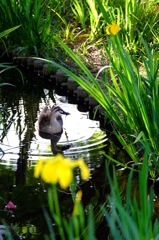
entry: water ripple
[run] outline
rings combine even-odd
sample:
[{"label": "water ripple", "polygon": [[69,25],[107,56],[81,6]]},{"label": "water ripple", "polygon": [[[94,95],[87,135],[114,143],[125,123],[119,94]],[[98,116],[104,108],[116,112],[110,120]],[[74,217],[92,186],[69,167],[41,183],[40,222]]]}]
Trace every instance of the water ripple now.
[{"label": "water ripple", "polygon": [[[64,155],[72,158],[73,159],[80,158],[89,159],[94,156],[98,159],[102,153],[102,149],[106,146],[107,142],[106,133],[99,128],[99,122],[95,121],[89,120],[89,112],[78,112],[77,105],[69,104],[66,102],[62,102],[58,101],[59,97],[57,97],[57,104],[61,106],[65,111],[70,112],[71,115],[67,116],[63,116],[64,127],[64,131],[58,144],[60,146],[70,145],[70,148],[64,151]],[[29,129],[26,123],[26,117],[24,109],[23,101],[21,101],[18,107],[19,115],[15,115],[14,123],[10,127],[0,146],[2,150],[0,154],[1,161],[0,162],[1,165],[6,165],[6,167],[11,167],[16,168],[16,165],[19,158],[23,159],[28,160],[28,164],[33,163],[30,165],[34,166],[37,160],[41,158],[51,157],[53,155],[50,144],[50,140],[41,138],[38,134],[37,124],[37,120],[32,128],[31,126]],[[34,135],[30,141],[27,141],[27,137],[30,134]],[[39,109],[43,108],[45,104],[42,100],[39,107]],[[53,104],[49,98],[50,105],[54,105]],[[39,115],[41,110],[37,114],[36,120]],[[35,106],[29,106],[33,108]],[[29,124],[31,123],[27,120]],[[10,108],[10,112],[12,111]]]}]

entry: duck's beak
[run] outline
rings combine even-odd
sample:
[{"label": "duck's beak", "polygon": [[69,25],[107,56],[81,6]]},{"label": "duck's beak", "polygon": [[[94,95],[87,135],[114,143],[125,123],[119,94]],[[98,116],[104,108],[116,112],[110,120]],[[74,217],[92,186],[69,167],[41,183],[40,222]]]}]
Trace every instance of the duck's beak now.
[{"label": "duck's beak", "polygon": [[72,115],[70,113],[63,111],[62,115],[63,114],[68,115]]}]

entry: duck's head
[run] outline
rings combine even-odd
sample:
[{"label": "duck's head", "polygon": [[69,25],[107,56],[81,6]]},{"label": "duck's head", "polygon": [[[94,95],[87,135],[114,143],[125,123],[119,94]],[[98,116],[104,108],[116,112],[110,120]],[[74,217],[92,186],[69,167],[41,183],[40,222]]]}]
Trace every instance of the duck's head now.
[{"label": "duck's head", "polygon": [[59,114],[70,115],[70,113],[64,111],[61,107],[57,106],[54,105],[51,109],[51,114],[54,115],[55,113],[55,115],[59,113]]}]

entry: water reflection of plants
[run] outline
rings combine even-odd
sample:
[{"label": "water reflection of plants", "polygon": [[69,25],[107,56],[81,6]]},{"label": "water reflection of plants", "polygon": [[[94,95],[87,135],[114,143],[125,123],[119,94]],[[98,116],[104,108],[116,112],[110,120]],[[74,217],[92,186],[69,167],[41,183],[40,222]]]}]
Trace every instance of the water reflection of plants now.
[{"label": "water reflection of plants", "polygon": [[[3,121],[3,116],[2,118],[3,114],[5,117],[9,117],[9,113],[8,115],[7,110],[6,108],[1,106],[0,109],[0,126],[2,126],[2,128],[0,130],[3,130],[3,135],[5,134],[6,136],[6,129],[5,125],[6,123],[7,122]],[[1,69],[0,74],[3,74],[1,73],[7,70],[9,70],[16,67],[14,66],[9,63],[10,64],[6,63],[0,63],[0,68],[2,68],[2,71]],[[12,27],[14,28],[8,29],[6,30],[1,33],[0,34],[0,39],[5,36],[17,29],[20,27],[18,26],[16,27]],[[6,85],[14,86],[11,84],[3,82],[3,79],[0,84],[0,88]],[[3,44],[5,45],[4,41],[2,39]],[[3,151],[1,148],[0,151],[2,151],[3,153]]]},{"label": "water reflection of plants", "polygon": [[[10,71],[12,72],[6,74],[4,73],[1,75],[5,80],[7,82],[8,86],[1,88],[1,92],[0,95],[2,100],[1,101],[2,107],[6,109],[6,112],[9,108],[9,114],[7,115],[3,113],[2,114],[2,119],[5,127],[8,131],[12,124],[15,124],[15,127],[17,132],[19,136],[23,135],[26,130],[25,126],[24,128],[24,122],[27,128],[28,126],[29,128],[29,124],[34,123],[36,120],[39,102],[42,98],[47,105],[46,98],[46,92],[44,91],[44,87],[43,83],[42,83],[39,78],[39,81],[36,80],[37,76],[38,75],[32,74],[32,82],[31,84],[26,83],[31,76],[27,76],[27,74],[25,74],[24,79],[24,84],[19,77],[20,75],[14,70]],[[52,92],[52,90],[49,90],[49,95],[52,100],[55,101]],[[30,108],[30,105],[34,105],[34,106],[36,110],[33,113],[33,109]],[[11,86],[11,83],[14,84],[14,87]],[[12,94],[8,94],[11,90]],[[13,79],[17,79],[14,82]],[[7,95],[7,99],[6,101],[6,97]],[[19,103],[21,102],[22,104]],[[17,121],[14,120],[16,119]]]}]

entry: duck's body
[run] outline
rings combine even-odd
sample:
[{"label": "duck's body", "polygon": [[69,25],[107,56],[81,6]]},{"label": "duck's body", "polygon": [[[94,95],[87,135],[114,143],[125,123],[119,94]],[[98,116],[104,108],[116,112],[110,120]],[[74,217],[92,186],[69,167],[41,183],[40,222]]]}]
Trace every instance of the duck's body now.
[{"label": "duck's body", "polygon": [[50,109],[47,108],[49,107],[44,107],[44,108],[41,113],[38,120],[38,125],[39,135],[44,138],[50,139],[57,138],[55,142],[57,142],[59,139],[63,131],[63,121],[61,115],[62,114],[68,115],[70,114],[64,111],[58,106],[54,106]]},{"label": "duck's body", "polygon": [[62,114],[68,115],[70,114],[64,111],[59,107],[57,106],[53,106],[52,108],[48,109],[48,107],[44,107],[44,108],[41,113],[38,120],[38,127],[39,135],[43,138],[47,139],[51,139],[51,148],[54,154],[61,153],[65,150],[71,147],[68,145],[64,147],[59,147],[58,148],[57,143],[61,137],[61,135],[63,131],[63,121],[61,115]]}]

